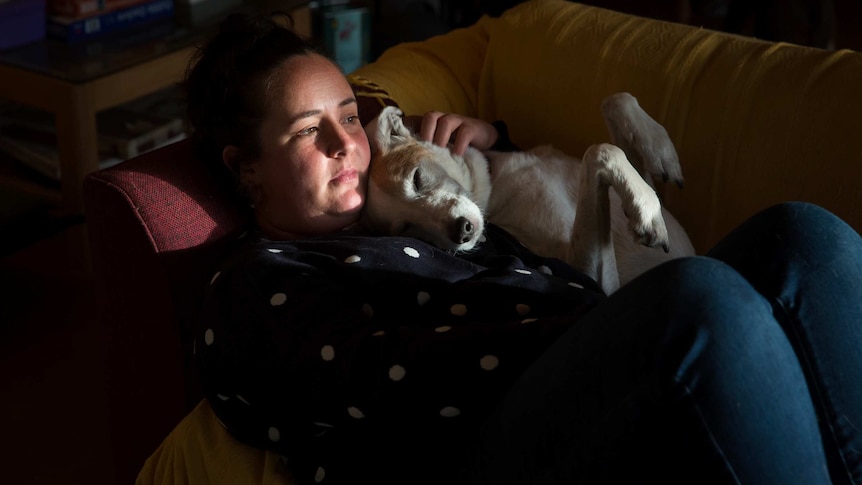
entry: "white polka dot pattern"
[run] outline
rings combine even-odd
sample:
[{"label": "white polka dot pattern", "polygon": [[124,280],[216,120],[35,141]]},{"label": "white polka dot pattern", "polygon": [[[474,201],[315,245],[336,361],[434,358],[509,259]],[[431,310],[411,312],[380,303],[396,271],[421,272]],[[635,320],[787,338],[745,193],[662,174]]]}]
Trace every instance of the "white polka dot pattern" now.
[{"label": "white polka dot pattern", "polygon": [[[247,317],[250,321],[268,315],[265,329],[278,329],[277,336],[288,338],[310,336],[300,354],[317,362],[300,370],[312,373],[316,383],[330,387],[352,373],[361,374],[366,387],[341,400],[320,392],[309,399],[323,399],[315,409],[333,410],[306,421],[316,446],[320,446],[320,461],[307,463],[304,479],[318,483],[334,480],[341,472],[324,458],[336,429],[326,421],[348,429],[373,423],[381,413],[374,393],[409,393],[420,386],[443,401],[417,412],[417,417],[442,426],[441,419],[454,423],[473,417],[472,392],[485,392],[485,386],[498,387],[519,371],[520,360],[503,351],[519,334],[512,324],[537,322],[536,316],[555,311],[562,297],[563,303],[595,300],[579,300],[580,276],[550,260],[520,253],[515,240],[502,238],[490,228],[486,245],[461,258],[407,238],[377,239],[348,234],[344,240],[268,242],[255,246],[256,262],[267,263],[256,270],[265,277],[244,279],[255,292],[257,308]],[[294,439],[287,430],[281,442],[282,421],[277,418],[261,424],[243,422],[242,416],[255,412],[269,390],[252,388],[252,383],[240,383],[241,388],[225,382],[206,391],[220,407],[236,414],[229,421],[234,431],[252,434],[271,446]],[[193,340],[201,355],[230,351],[227,326],[212,312],[213,318]],[[232,296],[228,281],[238,274],[236,267],[227,266],[211,275],[208,290],[215,296],[214,301],[228,301]],[[476,346],[458,345],[458,338],[487,334],[486,349],[477,351]],[[406,336],[418,352],[405,352],[399,341]],[[452,352],[425,352],[441,345],[452,346]],[[355,346],[360,340],[371,352],[356,352]],[[372,358],[372,362],[348,362],[356,356]],[[543,297],[544,292],[556,293],[549,306]],[[235,391],[251,395],[251,404]],[[393,283],[387,288],[377,284],[381,280]],[[500,292],[486,290],[499,284]],[[286,399],[296,398],[288,389]]]},{"label": "white polka dot pattern", "polygon": [[393,365],[389,370],[389,376],[391,380],[397,382],[403,379],[406,375],[406,371],[403,366],[397,365]]},{"label": "white polka dot pattern", "polygon": [[495,369],[499,365],[499,361],[497,357],[493,355],[486,355],[480,359],[480,367],[485,370],[488,371]]},{"label": "white polka dot pattern", "polygon": [[324,361],[330,361],[334,360],[335,356],[335,348],[330,345],[324,345],[321,349],[321,356]]},{"label": "white polka dot pattern", "polygon": [[460,415],[460,411],[457,407],[448,406],[443,408],[439,411],[439,414],[443,417],[455,417],[459,415]]}]

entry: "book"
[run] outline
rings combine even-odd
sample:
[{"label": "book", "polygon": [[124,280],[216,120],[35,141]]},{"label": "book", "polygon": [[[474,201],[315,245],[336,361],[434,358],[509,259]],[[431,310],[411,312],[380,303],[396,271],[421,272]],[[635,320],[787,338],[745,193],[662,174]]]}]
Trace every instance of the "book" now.
[{"label": "book", "polygon": [[173,16],[174,10],[174,0],[146,0],[145,2],[119,9],[81,18],[75,18],[59,16],[49,16],[47,22],[47,32],[49,36],[71,42],[89,39],[154,20]]},{"label": "book", "polygon": [[46,5],[48,15],[72,18],[79,18],[91,16],[98,14],[129,7],[138,4],[146,2],[148,0],[47,0]]},{"label": "book", "polygon": [[182,119],[168,118],[154,114],[138,111],[124,107],[118,107],[97,113],[98,134],[100,147],[112,154],[122,159],[129,159],[151,150],[180,135],[185,133]]}]

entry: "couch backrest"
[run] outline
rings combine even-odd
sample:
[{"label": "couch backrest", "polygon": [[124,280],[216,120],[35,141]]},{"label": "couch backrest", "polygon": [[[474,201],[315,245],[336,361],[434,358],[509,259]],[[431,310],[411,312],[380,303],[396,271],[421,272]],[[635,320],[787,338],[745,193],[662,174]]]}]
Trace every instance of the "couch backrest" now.
[{"label": "couch backrest", "polygon": [[678,150],[686,179],[686,189],[664,188],[663,200],[682,223],[700,250],[706,249],[756,211],[785,200],[803,200],[820,204],[862,231],[862,154],[855,140],[860,134],[859,114],[862,110],[862,53],[845,50],[834,52],[784,43],[775,43],[668,22],[652,21],[571,2],[537,1],[523,3],[487,25],[488,47],[478,88],[478,116],[507,121],[513,141],[526,147],[549,142],[578,156],[591,144],[609,140],[599,109],[602,98],[624,90],[636,96],[643,107],[665,126]]},{"label": "couch backrest", "polygon": [[397,45],[357,72],[386,90],[407,114],[420,114],[427,110],[450,110],[490,120],[506,120],[512,140],[524,148],[550,143],[578,157],[591,144],[610,140],[599,109],[602,98],[621,90],[632,93],[650,114],[666,127],[679,152],[686,181],[686,189],[662,188],[663,200],[687,230],[697,250],[704,251],[744,219],[767,206],[786,200],[803,200],[823,205],[862,232],[862,152],[855,141],[859,132],[858,116],[862,109],[862,53],[844,50],[833,52],[783,43],[773,43],[674,23],[651,20],[568,1],[534,0],[517,5],[498,18],[485,18],[476,25],[421,42]]},{"label": "couch backrest", "polygon": [[171,429],[201,398],[192,357],[190,330],[202,292],[218,257],[244,227],[243,216],[222,191],[204,164],[195,158],[189,142],[182,141],[87,176],[84,183],[85,210],[101,320],[111,338],[109,369],[112,429],[118,433],[115,442],[115,461],[135,472]]}]

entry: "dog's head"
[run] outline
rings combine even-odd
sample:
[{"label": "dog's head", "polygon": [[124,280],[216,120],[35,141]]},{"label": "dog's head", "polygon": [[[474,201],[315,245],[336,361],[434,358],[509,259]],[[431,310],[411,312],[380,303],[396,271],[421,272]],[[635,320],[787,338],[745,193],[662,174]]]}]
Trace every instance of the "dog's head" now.
[{"label": "dog's head", "polygon": [[[483,209],[487,204],[490,186],[475,191],[476,182],[470,162],[478,163],[487,174],[487,163],[481,153],[470,148],[464,157],[453,156],[449,150],[417,139],[403,124],[401,110],[388,106],[366,128],[372,151],[368,191],[362,222],[372,231],[383,234],[416,237],[443,249],[454,251],[467,251],[474,247],[484,231]],[[465,157],[482,157],[478,159],[465,161]]]}]

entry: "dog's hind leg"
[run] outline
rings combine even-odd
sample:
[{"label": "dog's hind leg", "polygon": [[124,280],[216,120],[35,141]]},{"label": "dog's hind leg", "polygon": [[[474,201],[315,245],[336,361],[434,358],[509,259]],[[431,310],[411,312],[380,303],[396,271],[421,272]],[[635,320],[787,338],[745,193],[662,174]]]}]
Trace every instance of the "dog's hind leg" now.
[{"label": "dog's hind leg", "polygon": [[657,195],[636,170],[619,147],[609,144],[589,146],[583,158],[580,173],[577,209],[566,260],[569,264],[595,279],[608,295],[619,288],[619,278],[614,251],[609,190],[611,186],[619,196],[628,219],[628,225],[636,241],[647,246],[661,246],[668,250],[668,235]]},{"label": "dog's hind leg", "polygon": [[630,162],[638,169],[642,176],[652,186],[654,177],[660,177],[664,182],[671,181],[682,187],[683,177],[678,155],[674,146],[664,127],[647,114],[631,94],[623,92],[610,95],[602,101],[601,109],[612,143],[622,148]]}]

